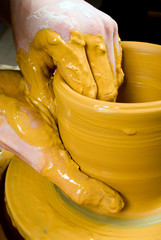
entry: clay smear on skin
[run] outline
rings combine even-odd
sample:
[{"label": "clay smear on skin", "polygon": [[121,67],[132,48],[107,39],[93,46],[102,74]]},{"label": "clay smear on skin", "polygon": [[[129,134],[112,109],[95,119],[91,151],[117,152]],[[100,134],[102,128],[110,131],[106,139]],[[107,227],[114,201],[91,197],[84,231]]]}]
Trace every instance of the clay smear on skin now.
[{"label": "clay smear on skin", "polygon": [[[21,139],[31,145],[37,146],[38,152],[42,152],[46,162],[44,167],[40,172],[64,190],[66,194],[70,196],[72,200],[82,205],[90,205],[97,211],[103,211],[104,213],[120,211],[124,205],[122,198],[116,191],[103,183],[91,178],[84,173],[80,171],[79,167],[70,157],[60,140],[56,124],[54,118],[55,110],[53,90],[49,86],[50,76],[49,67],[51,70],[55,64],[58,68],[54,77],[58,77],[62,76],[73,89],[83,95],[94,98],[98,97],[105,100],[116,100],[118,89],[123,79],[123,75],[121,67],[121,56],[116,53],[117,71],[117,75],[115,76],[109,62],[103,37],[99,35],[94,36],[71,31],[71,40],[66,44],[58,34],[50,30],[42,30],[36,35],[28,53],[20,49],[17,56],[17,60],[23,75],[27,82],[20,97],[13,92],[8,95],[1,95],[3,102],[2,111],[4,111],[8,122]],[[97,68],[97,60],[100,59],[103,71],[101,73],[101,68]],[[98,58],[92,57],[95,46],[97,49]],[[86,54],[86,48],[88,57],[91,59],[91,68],[89,65]],[[103,91],[97,91],[97,87]],[[39,165],[36,169],[40,169]],[[38,125],[35,124],[38,120]],[[37,16],[39,17],[40,11]],[[23,82],[23,78],[20,80]],[[32,121],[34,122],[34,128]]]}]

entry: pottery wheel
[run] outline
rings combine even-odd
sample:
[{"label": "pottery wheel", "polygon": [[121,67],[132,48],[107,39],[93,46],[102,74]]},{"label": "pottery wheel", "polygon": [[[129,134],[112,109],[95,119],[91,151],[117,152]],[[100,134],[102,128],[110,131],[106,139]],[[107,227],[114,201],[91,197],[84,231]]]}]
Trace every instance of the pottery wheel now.
[{"label": "pottery wheel", "polygon": [[126,239],[130,240],[135,239],[139,240],[148,239],[158,239],[158,236],[161,236],[161,215],[157,215],[150,218],[139,219],[135,220],[124,220],[98,215],[88,211],[78,206],[67,197],[55,186],[48,180],[39,174],[21,160],[15,157],[11,162],[8,169],[5,182],[5,195],[7,211],[12,221],[13,226],[15,226],[24,239],[37,239],[41,240],[46,239],[55,239],[62,240],[66,239],[103,240],[111,239],[113,240]]}]

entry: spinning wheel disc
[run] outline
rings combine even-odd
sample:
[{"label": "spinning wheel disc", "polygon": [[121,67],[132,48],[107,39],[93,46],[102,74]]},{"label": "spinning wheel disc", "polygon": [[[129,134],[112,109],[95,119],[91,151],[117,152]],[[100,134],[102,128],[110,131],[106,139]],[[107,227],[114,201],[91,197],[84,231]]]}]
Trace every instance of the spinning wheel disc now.
[{"label": "spinning wheel disc", "polygon": [[62,240],[66,239],[89,240],[105,240],[110,239],[114,240],[125,239],[131,240],[156,239],[160,236],[161,238],[161,215],[157,215],[148,218],[133,220],[124,220],[101,216],[90,212],[76,205],[68,198],[55,186],[45,178],[40,175],[30,167],[18,158],[14,158],[10,164],[7,172],[5,185],[6,207],[13,224],[24,238],[28,240],[32,239],[46,240],[55,239]]}]

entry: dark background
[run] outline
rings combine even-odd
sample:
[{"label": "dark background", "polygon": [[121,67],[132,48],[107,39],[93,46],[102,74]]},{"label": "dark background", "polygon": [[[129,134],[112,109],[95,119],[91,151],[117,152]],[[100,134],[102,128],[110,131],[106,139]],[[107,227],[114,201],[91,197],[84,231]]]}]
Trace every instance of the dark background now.
[{"label": "dark background", "polygon": [[153,1],[147,0],[148,1],[143,0],[137,1],[139,0],[131,1],[133,0],[126,1],[122,0],[90,0],[86,0],[96,7],[109,15],[114,19],[115,19],[118,24],[119,29],[119,33],[121,40],[136,41],[141,41],[154,43],[161,44],[161,0],[151,0]]}]

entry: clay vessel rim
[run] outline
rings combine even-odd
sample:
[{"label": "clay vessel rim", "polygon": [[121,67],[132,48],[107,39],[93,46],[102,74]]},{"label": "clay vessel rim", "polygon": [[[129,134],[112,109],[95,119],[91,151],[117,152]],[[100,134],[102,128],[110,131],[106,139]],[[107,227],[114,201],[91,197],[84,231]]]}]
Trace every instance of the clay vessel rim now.
[{"label": "clay vessel rim", "polygon": [[[109,113],[110,111],[120,113],[126,113],[132,111],[133,113],[142,112],[140,111],[147,112],[161,111],[161,100],[153,101],[149,102],[131,103],[110,102],[105,101],[96,99],[93,99],[80,94],[76,92],[70,87],[68,85],[62,78],[59,82],[56,81],[59,86],[61,89],[61,93],[66,99],[67,97],[69,102],[82,107],[92,109],[98,111],[107,112]],[[122,41],[122,44],[123,48],[135,48],[136,50],[141,48],[144,51],[148,49],[149,52],[153,52],[156,54],[160,54],[161,56],[161,46],[156,44],[148,43],[144,42],[126,41]]]},{"label": "clay vessel rim", "polygon": [[57,84],[59,85],[61,93],[67,100],[69,102],[72,104],[77,105],[77,107],[81,106],[84,108],[92,109],[98,111],[105,112],[109,113],[109,112],[126,113],[131,111],[131,112],[135,113],[143,111],[144,112],[152,112],[161,111],[161,100],[157,101],[150,102],[136,103],[129,103],[109,102],[96,99],[93,99],[82,95],[76,92],[71,88],[68,85],[62,78]]}]

